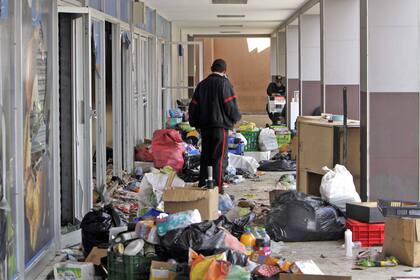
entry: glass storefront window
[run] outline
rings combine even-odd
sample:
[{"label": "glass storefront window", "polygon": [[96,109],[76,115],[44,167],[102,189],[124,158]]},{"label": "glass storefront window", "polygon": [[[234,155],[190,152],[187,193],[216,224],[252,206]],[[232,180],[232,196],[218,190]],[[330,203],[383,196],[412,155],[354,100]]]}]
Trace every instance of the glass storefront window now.
[{"label": "glass storefront window", "polygon": [[90,0],[89,2],[89,6],[94,8],[100,11],[102,10],[101,0]]},{"label": "glass storefront window", "polygon": [[117,1],[113,0],[105,0],[105,12],[110,15],[116,17],[117,17]]},{"label": "glass storefront window", "polygon": [[48,246],[54,240],[53,221],[53,186],[49,183],[51,176],[50,171],[51,153],[49,139],[50,123],[51,95],[48,87],[49,53],[50,20],[50,1],[40,0],[22,1],[22,20],[23,84],[23,124],[24,130],[23,165],[23,172],[25,191],[25,262],[28,267],[35,259],[38,253]]},{"label": "glass storefront window", "polygon": [[129,0],[120,0],[120,18],[122,21],[129,22],[130,20],[130,5],[131,1]]}]

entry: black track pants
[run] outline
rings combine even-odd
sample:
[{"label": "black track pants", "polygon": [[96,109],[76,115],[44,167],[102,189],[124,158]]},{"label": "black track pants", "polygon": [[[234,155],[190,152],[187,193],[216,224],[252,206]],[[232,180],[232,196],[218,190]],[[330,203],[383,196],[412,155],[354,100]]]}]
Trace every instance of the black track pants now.
[{"label": "black track pants", "polygon": [[228,147],[227,142],[228,134],[228,130],[221,128],[212,128],[208,129],[201,129],[202,144],[202,148],[200,164],[200,186],[204,186],[207,178],[208,178],[207,169],[208,165],[213,167],[213,178],[215,182],[215,185],[219,186],[219,192],[223,191],[222,190],[223,182],[225,171],[228,165]]}]

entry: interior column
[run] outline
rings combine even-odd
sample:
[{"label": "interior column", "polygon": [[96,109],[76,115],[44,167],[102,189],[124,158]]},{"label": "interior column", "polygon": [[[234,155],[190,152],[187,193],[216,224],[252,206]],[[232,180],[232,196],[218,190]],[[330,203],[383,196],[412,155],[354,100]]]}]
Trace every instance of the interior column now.
[{"label": "interior column", "polygon": [[320,53],[320,16],[315,14],[305,14],[300,16],[299,32],[300,52],[300,88],[301,96],[300,100],[301,106],[301,113],[304,115],[312,115],[317,108],[321,106],[321,96]]},{"label": "interior column", "polygon": [[359,0],[322,0],[321,10],[322,22],[322,38],[323,42],[322,47],[322,73],[323,79],[322,83],[324,112],[335,114],[343,114],[343,98],[342,96],[343,88],[346,87],[348,96],[348,116],[352,119],[359,119],[359,84],[360,77],[359,73],[360,69],[360,17]]},{"label": "interior column", "polygon": [[360,10],[361,20],[361,132],[361,164],[362,178],[361,183],[362,197],[373,201],[379,199],[408,200],[415,200],[419,198],[419,55],[420,51],[419,38],[419,0],[396,1],[390,0],[361,0]]}]

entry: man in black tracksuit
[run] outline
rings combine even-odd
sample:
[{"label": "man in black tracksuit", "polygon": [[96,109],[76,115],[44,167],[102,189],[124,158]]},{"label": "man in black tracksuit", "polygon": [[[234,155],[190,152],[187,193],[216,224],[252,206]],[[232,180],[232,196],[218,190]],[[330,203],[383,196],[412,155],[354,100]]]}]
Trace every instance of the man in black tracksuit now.
[{"label": "man in black tracksuit", "polygon": [[189,107],[189,121],[191,125],[201,131],[202,147],[200,166],[200,175],[199,186],[204,186],[205,182],[208,177],[207,170],[208,165],[213,167],[213,178],[219,188],[219,192],[223,192],[223,181],[224,175],[228,162],[227,154],[228,150],[228,145],[227,141],[228,135],[228,130],[233,128],[235,124],[239,121],[241,117],[232,85],[226,76],[226,70],[227,66],[225,61],[221,59],[216,59],[211,67],[212,73],[206,79],[199,83],[194,93],[194,95]]}]

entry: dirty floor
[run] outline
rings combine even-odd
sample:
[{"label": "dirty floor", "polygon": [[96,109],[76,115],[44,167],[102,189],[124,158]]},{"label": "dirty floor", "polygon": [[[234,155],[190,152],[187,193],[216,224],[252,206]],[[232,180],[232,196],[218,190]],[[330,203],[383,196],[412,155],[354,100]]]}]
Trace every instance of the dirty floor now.
[{"label": "dirty floor", "polygon": [[[399,266],[395,268],[372,268],[360,270],[354,266],[354,259],[346,258],[343,246],[344,241],[334,241],[330,242],[305,242],[293,243],[273,242],[272,247],[273,255],[278,256],[283,256],[291,261],[302,260],[313,260],[326,275],[335,275],[352,276],[354,280],[368,280],[372,279],[379,280],[389,280],[393,277],[402,277],[416,276],[420,277],[420,269],[403,266]],[[272,172],[265,175],[256,181],[247,180],[240,184],[234,185],[227,189],[227,192],[234,195],[236,200],[242,198],[247,198],[251,194],[255,201],[269,205],[269,191],[275,189],[276,183],[283,173]],[[353,256],[357,255],[357,253],[364,249],[354,249]]]}]

